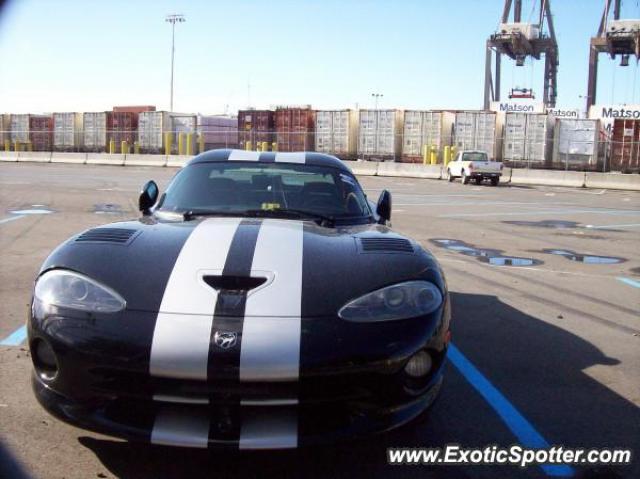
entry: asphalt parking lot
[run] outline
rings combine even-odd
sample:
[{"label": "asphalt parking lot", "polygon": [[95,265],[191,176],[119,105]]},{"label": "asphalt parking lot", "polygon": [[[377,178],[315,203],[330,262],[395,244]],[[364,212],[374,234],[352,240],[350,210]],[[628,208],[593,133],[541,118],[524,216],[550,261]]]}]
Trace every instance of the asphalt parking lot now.
[{"label": "asphalt parking lot", "polygon": [[[388,466],[385,453],[387,446],[434,447],[454,442],[465,446],[553,444],[589,448],[617,447],[634,449],[634,464],[614,469],[623,477],[640,477],[640,193],[545,187],[493,187],[406,178],[361,177],[361,182],[372,199],[385,187],[393,193],[393,227],[431,250],[445,269],[453,303],[453,341],[457,355],[448,370],[443,391],[427,422],[366,442],[318,449],[271,453],[234,454],[170,449],[157,446],[129,444],[73,428],[53,419],[36,403],[29,385],[31,362],[19,331],[25,320],[33,280],[40,265],[52,249],[69,236],[88,227],[137,216],[137,192],[145,180],[153,178],[163,187],[174,173],[174,169],[0,163],[0,338],[11,344],[0,346],[0,440],[34,477],[38,478],[283,477],[539,477],[555,473],[538,467],[529,468],[474,466]],[[477,249],[492,250],[490,256],[473,256]],[[585,471],[577,467],[556,472],[581,474]]]}]

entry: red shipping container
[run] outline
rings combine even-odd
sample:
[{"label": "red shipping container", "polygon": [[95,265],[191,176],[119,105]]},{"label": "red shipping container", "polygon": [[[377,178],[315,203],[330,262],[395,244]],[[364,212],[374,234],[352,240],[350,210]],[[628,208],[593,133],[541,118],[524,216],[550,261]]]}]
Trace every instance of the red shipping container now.
[{"label": "red shipping container", "polygon": [[152,111],[156,111],[156,107],[151,105],[137,105],[133,106],[113,106],[113,112],[119,112],[134,113],[138,114],[142,112]]},{"label": "red shipping container", "polygon": [[251,149],[256,149],[258,143],[266,142],[271,150],[271,144],[275,141],[274,126],[274,112],[270,110],[240,110],[238,113],[238,134],[239,146],[242,150],[247,148],[247,143],[250,143]]},{"label": "red shipping container", "polygon": [[627,173],[640,171],[640,120],[622,119],[614,119],[611,152],[610,171],[619,171]]},{"label": "red shipping container", "polygon": [[33,151],[53,151],[53,117],[49,116],[29,115],[29,138]]},{"label": "red shipping container", "polygon": [[315,143],[314,139],[315,123],[315,112],[310,108],[303,108],[293,107],[291,108],[278,108],[275,113],[276,131],[276,141],[278,151],[288,152],[297,151],[313,151]]},{"label": "red shipping container", "polygon": [[107,112],[107,144],[111,140],[115,140],[116,151],[120,151],[122,141],[127,141],[129,145],[133,145],[137,138],[138,118],[138,114],[130,112]]}]

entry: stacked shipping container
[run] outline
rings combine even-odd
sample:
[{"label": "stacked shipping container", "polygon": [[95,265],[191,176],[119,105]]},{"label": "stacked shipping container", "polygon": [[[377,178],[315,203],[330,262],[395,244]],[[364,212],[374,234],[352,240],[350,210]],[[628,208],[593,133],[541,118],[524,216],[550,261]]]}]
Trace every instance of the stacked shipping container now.
[{"label": "stacked shipping container", "polygon": [[55,151],[80,151],[82,146],[81,144],[82,136],[82,114],[73,112],[53,113],[53,126],[54,130],[53,137],[53,146]]},{"label": "stacked shipping container", "polygon": [[436,111],[406,110],[404,113],[404,121],[402,151],[402,161],[407,162],[423,162],[423,147],[435,148],[440,159],[445,145],[450,145],[452,125],[455,117],[452,112]]},{"label": "stacked shipping container", "polygon": [[402,110],[359,110],[359,127],[358,156],[363,159],[382,160],[394,160],[400,157],[402,141],[401,142],[402,130]]},{"label": "stacked shipping container", "polygon": [[357,147],[358,137],[357,133],[358,125],[358,112],[355,110],[324,110],[316,111],[315,132],[315,151],[332,154],[337,156],[342,159],[354,159],[357,155]]},{"label": "stacked shipping container", "polygon": [[314,111],[309,107],[278,107],[275,113],[276,139],[277,147],[278,151],[288,152],[313,150],[314,146],[315,117]]},{"label": "stacked shipping container", "polygon": [[270,145],[275,141],[274,126],[274,112],[270,110],[241,110],[238,114],[238,125],[239,147],[243,149],[255,149],[258,143],[266,143]]},{"label": "stacked shipping container", "polygon": [[205,150],[220,148],[238,148],[238,118],[229,116],[217,115],[209,116],[199,115],[197,121],[197,129]]},{"label": "stacked shipping container", "polygon": [[640,120],[616,119],[613,124],[612,140],[610,154],[610,162],[609,169],[616,171],[620,171],[628,173],[640,171]]},{"label": "stacked shipping container", "polygon": [[598,165],[598,143],[600,132],[600,121],[591,119],[564,119],[556,119],[553,156],[553,162],[552,166],[560,168],[584,170],[589,169],[596,169]]},{"label": "stacked shipping container", "polygon": [[453,128],[455,141],[454,143],[458,151],[465,149],[468,150],[478,150],[485,151],[491,159],[496,159],[496,113],[484,111],[464,111],[455,113],[455,119]]},{"label": "stacked shipping container", "polygon": [[503,141],[503,161],[510,165],[517,166],[520,161],[526,162],[528,166],[540,167],[545,166],[550,144],[550,135],[552,128],[550,121],[551,116],[544,114],[513,112],[505,114]]},{"label": "stacked shipping container", "polygon": [[[164,111],[148,111],[139,113],[138,122],[138,143],[141,151],[147,153],[157,153],[164,152],[166,134],[171,134],[171,152],[184,154],[186,150],[181,152],[178,150],[180,134],[182,133],[187,134],[196,132],[197,120],[195,115],[177,113]],[[191,147],[191,151],[195,151],[195,134],[191,138],[192,143]]]},{"label": "stacked shipping container", "polygon": [[85,112],[83,115],[83,147],[85,151],[92,152],[98,152],[105,151],[107,147],[107,112]]}]

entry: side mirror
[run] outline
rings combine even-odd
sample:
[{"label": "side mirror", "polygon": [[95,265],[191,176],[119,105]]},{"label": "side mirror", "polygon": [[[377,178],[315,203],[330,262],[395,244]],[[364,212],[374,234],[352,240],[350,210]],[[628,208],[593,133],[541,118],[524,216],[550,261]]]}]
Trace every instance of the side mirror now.
[{"label": "side mirror", "polygon": [[391,194],[388,190],[383,190],[381,193],[377,203],[376,212],[379,217],[379,223],[384,224],[390,220],[391,216],[392,201]]},{"label": "side mirror", "polygon": [[145,215],[149,215],[151,207],[156,204],[158,198],[159,190],[157,184],[153,180],[149,180],[143,187],[140,193],[139,200],[139,210]]}]

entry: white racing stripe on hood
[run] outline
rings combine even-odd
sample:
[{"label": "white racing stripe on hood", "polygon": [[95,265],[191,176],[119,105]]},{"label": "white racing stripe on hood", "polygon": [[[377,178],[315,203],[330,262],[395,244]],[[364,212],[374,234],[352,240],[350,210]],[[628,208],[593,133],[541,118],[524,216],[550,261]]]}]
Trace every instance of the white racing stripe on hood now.
[{"label": "white racing stripe on hood", "polygon": [[208,444],[209,429],[210,421],[208,411],[198,410],[187,410],[185,407],[179,410],[174,408],[168,408],[160,410],[155,420],[151,435],[151,443],[161,445],[201,448],[206,448]]},{"label": "white racing stripe on hood", "polygon": [[237,150],[233,150],[230,154],[228,158],[229,161],[253,161],[257,162],[259,160],[260,152],[254,151]]},{"label": "white racing stripe on hood", "polygon": [[275,158],[275,162],[298,163],[304,164],[306,160],[306,154],[303,152],[286,152],[284,153],[276,153]]},{"label": "white racing stripe on hood", "polygon": [[218,292],[199,281],[199,270],[223,270],[234,234],[241,220],[233,218],[217,218],[203,220],[193,231],[187,239],[180,252],[167,283],[156,322],[152,343],[150,359],[150,374],[154,376],[188,379],[206,380],[211,331]]},{"label": "white racing stripe on hood", "polygon": [[273,271],[274,279],[270,285],[248,296],[246,304],[242,335],[240,361],[240,381],[298,381],[300,354],[303,240],[303,224],[297,221],[268,219],[263,221],[258,237],[252,265],[252,271]]}]

